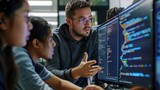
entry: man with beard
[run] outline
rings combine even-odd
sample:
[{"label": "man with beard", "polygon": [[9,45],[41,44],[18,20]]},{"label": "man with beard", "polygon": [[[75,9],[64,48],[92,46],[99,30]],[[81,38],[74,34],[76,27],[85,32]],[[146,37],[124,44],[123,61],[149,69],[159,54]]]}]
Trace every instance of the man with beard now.
[{"label": "man with beard", "polygon": [[91,7],[90,3],[85,0],[70,0],[67,4],[65,8],[66,16],[66,23],[60,26],[53,34],[53,38],[56,43],[55,52],[52,59],[48,62],[46,67],[54,74],[61,78],[68,80],[78,85],[83,87],[87,85],[87,81],[88,79],[88,84],[90,84],[92,80],[90,80],[93,75],[98,74],[96,73],[102,69],[97,65],[96,66],[97,54],[97,46],[96,31],[91,30],[91,23],[94,22],[94,18],[92,18],[91,11]]}]

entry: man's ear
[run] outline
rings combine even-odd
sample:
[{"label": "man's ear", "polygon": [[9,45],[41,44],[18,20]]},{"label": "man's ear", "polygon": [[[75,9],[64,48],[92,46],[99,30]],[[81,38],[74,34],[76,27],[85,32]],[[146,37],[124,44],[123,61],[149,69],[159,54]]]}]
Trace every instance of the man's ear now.
[{"label": "man's ear", "polygon": [[67,17],[66,19],[66,23],[70,26],[72,22],[71,23],[71,19]]},{"label": "man's ear", "polygon": [[32,44],[35,49],[36,48],[40,48],[40,44],[39,40],[35,39],[32,41]]},{"label": "man's ear", "polygon": [[7,20],[7,19],[4,13],[0,13],[0,26],[1,30],[7,30],[7,22],[6,24],[5,20]]}]

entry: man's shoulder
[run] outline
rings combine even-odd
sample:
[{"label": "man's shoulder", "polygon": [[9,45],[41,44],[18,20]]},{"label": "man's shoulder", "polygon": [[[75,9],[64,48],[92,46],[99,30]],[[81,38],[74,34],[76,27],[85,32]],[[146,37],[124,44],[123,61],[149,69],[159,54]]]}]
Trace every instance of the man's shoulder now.
[{"label": "man's shoulder", "polygon": [[60,42],[66,39],[65,34],[67,33],[63,33],[66,31],[60,29],[56,29],[53,33],[53,40],[55,40],[55,42],[60,41]]},{"label": "man's shoulder", "polygon": [[97,34],[97,30],[92,30],[92,34]]},{"label": "man's shoulder", "polygon": [[95,37],[96,39],[97,34],[97,30],[92,30],[90,34],[90,38],[94,39]]}]

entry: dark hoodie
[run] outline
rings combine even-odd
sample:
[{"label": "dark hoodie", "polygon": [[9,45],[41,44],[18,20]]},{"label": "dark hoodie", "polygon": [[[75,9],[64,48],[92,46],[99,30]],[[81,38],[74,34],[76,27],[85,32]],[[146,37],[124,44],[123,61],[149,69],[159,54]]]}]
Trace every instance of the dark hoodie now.
[{"label": "dark hoodie", "polygon": [[58,31],[57,29],[53,34],[53,39],[56,43],[55,51],[54,52],[53,59],[48,62],[47,64],[47,68],[55,75],[63,79],[65,79],[75,83],[76,84],[80,86],[86,86],[87,84],[86,79],[84,78],[79,78],[78,80],[74,80],[71,75],[71,68],[73,68],[79,65],[84,55],[84,52],[87,52],[88,54],[88,60],[97,60],[97,48],[96,31],[94,31],[92,30],[89,36],[90,37],[84,38],[80,41],[79,42],[73,39],[70,34],[69,31],[69,27],[66,23],[62,25],[61,25]]}]

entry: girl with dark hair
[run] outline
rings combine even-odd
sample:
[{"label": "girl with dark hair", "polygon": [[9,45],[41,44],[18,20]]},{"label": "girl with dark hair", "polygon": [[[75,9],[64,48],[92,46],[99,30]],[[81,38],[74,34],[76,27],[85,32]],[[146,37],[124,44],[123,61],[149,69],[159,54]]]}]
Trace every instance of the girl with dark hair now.
[{"label": "girl with dark hair", "polygon": [[[52,58],[52,55],[54,51],[54,48],[56,45],[52,38],[52,34],[51,30],[50,25],[48,25],[47,21],[39,17],[33,17],[31,18],[31,22],[33,25],[33,29],[31,30],[31,34],[28,41],[26,46],[25,47],[25,48],[20,47],[16,47],[13,49],[14,53],[14,58],[15,56],[16,63],[20,72],[19,75],[18,83],[16,85],[16,90],[51,90],[54,88],[57,90],[79,90],[82,88],[67,81],[61,79],[54,75],[43,66],[42,65],[38,63],[38,59],[41,58],[43,58],[47,60]],[[97,86],[93,85],[89,85],[83,90],[103,90],[103,89]]]},{"label": "girl with dark hair", "polygon": [[119,7],[113,7],[115,8],[108,9],[106,13],[106,20],[108,20],[112,18],[117,15],[119,14],[117,13],[119,13],[125,8]]},{"label": "girl with dark hair", "polygon": [[0,0],[0,90],[12,90],[16,81],[17,75],[17,69],[13,59],[12,52],[12,46],[23,46],[26,44],[26,40],[27,40],[29,35],[29,31],[32,27],[31,23],[29,21],[28,14],[29,6],[27,0]]}]

